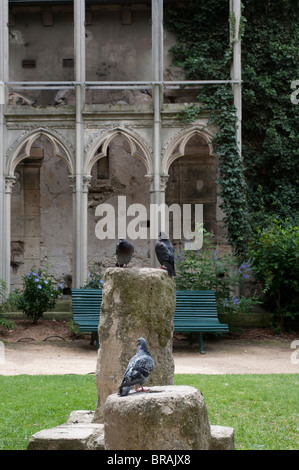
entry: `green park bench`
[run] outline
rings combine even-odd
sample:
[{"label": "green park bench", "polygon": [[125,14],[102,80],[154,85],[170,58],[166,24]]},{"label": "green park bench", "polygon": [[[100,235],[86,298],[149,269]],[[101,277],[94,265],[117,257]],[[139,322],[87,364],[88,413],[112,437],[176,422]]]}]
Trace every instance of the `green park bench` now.
[{"label": "green park bench", "polygon": [[91,342],[96,341],[97,348],[99,348],[98,330],[100,314],[100,310],[102,301],[102,289],[71,289],[72,298],[73,318],[74,323],[79,326],[80,332],[85,333],[91,333]]},{"label": "green park bench", "polygon": [[179,290],[176,293],[176,307],[174,317],[174,331],[181,332],[195,333],[198,337],[200,350],[201,353],[205,353],[203,338],[203,332],[211,332],[216,333],[229,331],[229,328],[227,324],[221,324],[218,319],[216,300],[214,291],[208,290],[195,291]]},{"label": "green park bench", "polygon": [[[182,290],[176,292],[176,307],[174,317],[174,331],[184,333],[182,332],[194,333],[198,336],[199,342],[200,352],[205,353],[203,338],[203,332],[212,332],[216,333],[229,331],[228,325],[219,323],[215,295],[213,291],[206,290],[202,291],[190,291]],[[88,332],[92,334],[92,342],[95,338],[97,345],[99,349],[98,329],[102,296],[102,289],[72,289],[73,319],[74,323],[78,325],[81,332]]]}]

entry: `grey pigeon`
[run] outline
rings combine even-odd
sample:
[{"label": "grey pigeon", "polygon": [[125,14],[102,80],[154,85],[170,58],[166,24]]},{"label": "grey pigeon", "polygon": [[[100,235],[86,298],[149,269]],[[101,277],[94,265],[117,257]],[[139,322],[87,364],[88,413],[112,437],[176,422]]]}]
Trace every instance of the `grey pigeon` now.
[{"label": "grey pigeon", "polygon": [[[150,375],[154,368],[154,360],[147,348],[146,340],[143,338],[138,338],[138,348],[136,353],[130,360],[126,369],[123,380],[119,388],[118,396],[127,396],[132,387],[135,386],[135,391],[148,391],[143,388],[143,385]],[[141,389],[137,390],[137,384],[141,385]]]},{"label": "grey pigeon", "polygon": [[128,266],[128,264],[131,260],[134,252],[134,246],[129,242],[122,238],[121,238],[118,243],[116,247],[116,257],[117,259],[116,266],[121,267]]},{"label": "grey pigeon", "polygon": [[155,246],[155,251],[158,261],[160,262],[161,268],[165,267],[167,269],[169,276],[176,276],[175,268],[174,263],[174,248],[170,241],[169,242],[168,235],[164,232],[160,232],[159,236],[159,240],[157,242]]}]

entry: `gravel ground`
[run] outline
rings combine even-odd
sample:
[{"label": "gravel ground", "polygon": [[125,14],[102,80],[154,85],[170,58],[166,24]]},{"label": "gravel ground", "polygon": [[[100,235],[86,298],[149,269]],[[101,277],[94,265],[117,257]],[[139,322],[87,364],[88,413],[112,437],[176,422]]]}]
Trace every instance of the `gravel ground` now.
[{"label": "gravel ground", "polygon": [[[243,329],[237,333],[231,333],[221,337],[206,336],[205,341],[206,354],[200,354],[197,343],[190,345],[185,335],[175,335],[173,354],[175,365],[175,373],[202,374],[268,374],[299,373],[299,334],[291,334],[275,335],[272,330],[264,329]],[[61,321],[42,320],[36,326],[27,320],[17,320],[17,329],[9,331],[0,329],[0,375],[15,375],[22,374],[35,375],[42,374],[46,375],[63,374],[87,374],[96,372],[97,352],[95,346],[90,344],[89,335],[74,340],[66,323]]]}]

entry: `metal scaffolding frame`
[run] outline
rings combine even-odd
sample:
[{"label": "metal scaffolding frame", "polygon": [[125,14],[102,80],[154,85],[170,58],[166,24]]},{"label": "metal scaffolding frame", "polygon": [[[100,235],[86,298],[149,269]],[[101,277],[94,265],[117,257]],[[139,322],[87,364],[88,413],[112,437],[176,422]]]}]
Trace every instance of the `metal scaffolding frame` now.
[{"label": "metal scaffolding frame", "polygon": [[[4,158],[7,147],[7,139],[5,123],[5,109],[8,102],[8,90],[47,90],[74,89],[76,98],[76,165],[74,177],[75,191],[75,218],[74,267],[73,271],[75,287],[79,287],[85,280],[87,271],[87,193],[83,189],[82,157],[84,153],[83,143],[84,139],[84,122],[82,113],[85,101],[85,91],[89,89],[151,89],[153,96],[153,183],[151,193],[151,203],[164,203],[165,192],[161,190],[161,112],[163,96],[163,89],[193,88],[202,86],[231,84],[233,90],[234,102],[237,112],[237,140],[241,154],[241,126],[242,112],[241,89],[242,80],[241,73],[241,41],[239,33],[241,14],[241,0],[229,0],[229,14],[234,16],[235,29],[231,34],[231,40],[233,51],[233,59],[230,80],[205,80],[163,81],[163,0],[152,0],[151,5],[152,31],[152,72],[153,80],[147,81],[86,81],[85,44],[85,0],[73,0],[74,18],[75,81],[9,81],[9,61],[8,0],[0,0],[0,42],[1,46],[0,57],[0,218],[1,222],[0,237],[0,278],[5,279],[8,287],[10,283],[10,202],[12,182],[4,172]],[[153,242],[151,248],[151,259],[155,259]],[[158,226],[158,219],[153,222]]]}]

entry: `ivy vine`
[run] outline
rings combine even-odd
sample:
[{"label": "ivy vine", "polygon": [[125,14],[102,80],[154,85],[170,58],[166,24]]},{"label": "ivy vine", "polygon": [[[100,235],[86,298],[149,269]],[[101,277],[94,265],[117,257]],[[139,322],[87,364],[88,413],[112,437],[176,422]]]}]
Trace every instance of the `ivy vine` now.
[{"label": "ivy vine", "polygon": [[[198,94],[199,106],[191,106],[186,110],[185,119],[189,122],[196,119],[199,115],[202,109],[208,109],[210,114],[209,122],[217,125],[218,131],[213,138],[213,144],[216,149],[219,160],[219,176],[218,180],[222,202],[221,207],[225,214],[224,223],[227,228],[229,242],[240,257],[244,256],[250,232],[250,227],[248,221],[247,198],[247,188],[244,175],[243,161],[240,155],[236,138],[236,125],[237,121],[232,92],[230,85],[201,88]],[[203,8],[202,2],[195,1],[185,7],[183,16],[181,10],[171,9],[167,15],[167,26],[177,34],[178,42],[172,49],[175,64],[185,68],[188,79],[229,79],[232,41],[236,34],[234,16],[228,17],[228,10],[222,6],[224,2],[212,2],[215,8],[219,6],[218,15],[214,16],[215,22],[214,26],[210,30],[210,3]],[[190,31],[186,36],[181,34],[185,30]]]},{"label": "ivy vine", "polygon": [[[219,182],[229,241],[239,255],[244,255],[251,234],[266,223],[269,218],[298,218],[299,201],[298,134],[297,129],[299,105],[292,105],[290,98],[292,81],[298,79],[298,20],[299,6],[291,0],[259,0],[243,0],[243,14],[238,37],[242,35],[243,116],[242,127],[242,157],[238,152],[235,129],[236,117],[230,86],[212,86],[201,88],[198,96],[199,106],[190,108],[185,116],[188,121],[196,118],[202,108],[210,109],[210,120],[217,124],[219,132],[213,137],[219,159]],[[174,64],[184,68],[187,79],[230,79],[231,46],[236,33],[234,16],[229,14],[229,3],[221,0],[192,0],[181,7],[172,5],[165,13],[166,27],[176,34],[177,44],[171,49]]]}]

